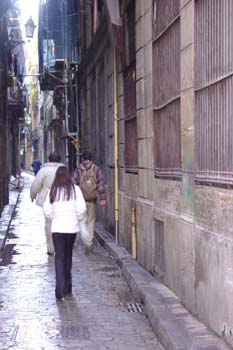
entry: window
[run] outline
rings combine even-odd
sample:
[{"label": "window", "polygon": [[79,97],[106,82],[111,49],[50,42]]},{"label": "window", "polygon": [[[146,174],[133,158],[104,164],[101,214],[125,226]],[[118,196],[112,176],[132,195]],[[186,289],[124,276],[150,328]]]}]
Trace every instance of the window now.
[{"label": "window", "polygon": [[233,80],[233,53],[232,49],[233,31],[232,13],[233,9],[233,5],[231,0],[195,0],[195,100],[196,106],[195,127],[196,159],[196,182],[207,185],[211,184],[220,186],[233,185],[233,143],[232,139],[233,121],[233,107],[232,102]]},{"label": "window", "polygon": [[181,135],[180,124],[180,14],[179,12],[180,0],[155,0],[154,5],[153,36],[153,102],[155,145],[155,177],[177,179],[181,178],[181,144],[180,139]]},{"label": "window", "polygon": [[137,130],[136,107],[136,83],[135,79],[136,75],[136,62],[135,19],[135,2],[132,0],[124,15],[124,32],[125,36],[124,39],[125,48],[124,52],[123,63],[124,99],[125,128],[125,165],[127,171],[136,171],[138,163],[137,140]]}]

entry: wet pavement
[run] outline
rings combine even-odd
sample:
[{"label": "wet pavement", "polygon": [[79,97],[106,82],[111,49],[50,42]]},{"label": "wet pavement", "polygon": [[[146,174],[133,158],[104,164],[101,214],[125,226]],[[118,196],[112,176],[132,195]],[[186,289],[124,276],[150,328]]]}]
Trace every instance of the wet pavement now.
[{"label": "wet pavement", "polygon": [[73,296],[68,298],[63,302],[56,302],[54,294],[55,277],[54,272],[54,257],[47,257],[43,225],[43,216],[40,208],[31,203],[29,196],[29,188],[32,177],[25,174],[25,187],[20,197],[15,216],[11,224],[10,235],[4,250],[3,259],[0,265],[0,350],[7,349],[29,350],[36,349],[52,350],[56,349],[99,350],[159,350],[163,349],[157,340],[144,314],[143,309],[131,295],[119,269],[111,257],[96,243],[93,252],[90,256],[84,256],[82,243],[77,239],[74,251],[73,264]]}]

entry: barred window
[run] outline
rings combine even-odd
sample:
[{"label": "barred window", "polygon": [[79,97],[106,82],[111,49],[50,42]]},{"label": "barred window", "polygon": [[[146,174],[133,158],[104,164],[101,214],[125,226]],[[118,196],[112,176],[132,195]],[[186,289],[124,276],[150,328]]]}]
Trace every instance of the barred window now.
[{"label": "barred window", "polygon": [[180,12],[179,8],[180,0],[154,0],[154,7],[153,32],[153,102],[155,145],[155,176],[162,178],[181,179],[181,143],[180,139],[181,135],[180,118]]},{"label": "barred window", "polygon": [[196,172],[195,176],[196,182],[203,184],[224,185],[233,185],[233,143],[232,139],[233,121],[232,99],[233,87],[233,52],[232,48],[233,30],[233,23],[232,19],[233,5],[232,0],[195,0],[195,101],[196,105],[195,128],[196,158]]},{"label": "barred window", "polygon": [[136,62],[135,19],[135,2],[132,0],[124,15],[124,28],[125,40],[124,38],[125,47],[123,59],[123,64],[124,68],[123,72],[124,88],[124,103],[125,125],[125,162],[126,170],[131,171],[137,170],[138,163],[137,140],[137,130],[136,107]]}]

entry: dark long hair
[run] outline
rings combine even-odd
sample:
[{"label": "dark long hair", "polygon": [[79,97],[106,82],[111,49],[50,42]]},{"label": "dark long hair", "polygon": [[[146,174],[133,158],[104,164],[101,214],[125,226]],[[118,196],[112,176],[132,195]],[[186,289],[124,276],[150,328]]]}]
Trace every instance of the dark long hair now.
[{"label": "dark long hair", "polygon": [[50,203],[61,200],[68,201],[71,199],[76,198],[75,192],[75,188],[71,178],[71,176],[68,170],[65,166],[60,166],[59,168],[58,166],[55,176],[55,178],[51,187],[50,194]]}]

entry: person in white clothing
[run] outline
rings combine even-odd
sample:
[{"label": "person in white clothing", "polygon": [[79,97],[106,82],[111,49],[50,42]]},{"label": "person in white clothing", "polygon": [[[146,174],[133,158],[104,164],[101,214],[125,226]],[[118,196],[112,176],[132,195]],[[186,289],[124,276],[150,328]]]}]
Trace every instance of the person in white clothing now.
[{"label": "person in white clothing", "polygon": [[77,231],[80,231],[80,226],[85,230],[86,205],[81,191],[79,187],[73,184],[70,173],[65,166],[60,166],[56,172],[54,181],[43,206],[44,215],[51,220],[51,229],[53,241],[55,249],[55,260],[56,282],[55,295],[57,300],[62,300],[67,295],[72,293],[72,279],[71,275],[72,261],[72,253]]},{"label": "person in white clothing", "polygon": [[[37,173],[35,178],[31,185],[30,190],[30,196],[33,202],[36,198],[36,203],[39,207],[43,207],[44,202],[46,198],[47,194],[51,187],[54,179],[57,168],[62,165],[60,155],[53,151],[49,156],[49,162],[45,163],[41,169]],[[51,220],[45,217],[45,229],[47,248],[47,255],[54,255],[54,247],[52,239],[51,228]]]}]

